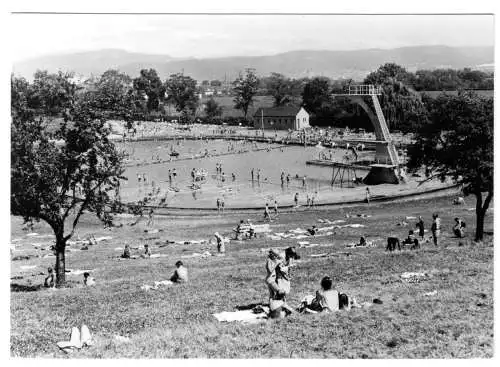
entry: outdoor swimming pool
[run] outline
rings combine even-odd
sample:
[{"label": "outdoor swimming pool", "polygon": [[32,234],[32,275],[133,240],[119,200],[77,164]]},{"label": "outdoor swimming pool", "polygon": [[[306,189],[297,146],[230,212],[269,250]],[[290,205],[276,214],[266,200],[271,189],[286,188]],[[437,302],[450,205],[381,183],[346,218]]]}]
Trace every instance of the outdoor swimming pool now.
[{"label": "outdoor swimming pool", "polygon": [[[200,208],[205,207],[214,207],[218,197],[223,198],[227,207],[262,206],[275,199],[280,203],[291,202],[294,193],[299,192],[301,203],[307,195],[318,191],[319,195],[326,190],[342,190],[337,187],[331,188],[332,168],[306,165],[306,160],[317,159],[323,148],[292,146],[282,146],[275,144],[230,142],[222,140],[182,140],[177,142],[170,141],[118,143],[119,148],[124,149],[135,162],[156,159],[164,160],[169,159],[172,147],[179,153],[179,157],[167,163],[146,164],[127,167],[125,174],[128,180],[122,184],[121,195],[123,201],[130,202],[141,199],[151,192],[153,182],[156,191],[159,187],[160,193],[156,195],[156,204],[164,197],[167,206]],[[207,170],[208,174],[206,182],[201,185],[201,189],[195,190],[189,188],[192,182],[191,171],[194,168]],[[228,153],[228,144],[233,144],[235,151],[254,149],[264,149],[226,155],[192,159],[190,158],[207,150],[213,154]],[[332,156],[340,161],[345,153],[345,149],[333,149]],[[281,185],[281,171],[292,176],[289,184]],[[221,163],[225,178],[224,183],[220,175],[216,175],[216,163]],[[169,170],[175,170],[177,174],[176,179],[169,183]],[[138,181],[137,175],[146,175],[147,184]],[[358,176],[365,176],[367,171],[357,171]],[[306,174],[306,186],[304,189],[302,178]],[[251,180],[251,168],[254,168],[254,181]],[[260,180],[257,182],[257,172],[260,168]],[[233,172],[235,176],[234,182],[232,178]]]}]

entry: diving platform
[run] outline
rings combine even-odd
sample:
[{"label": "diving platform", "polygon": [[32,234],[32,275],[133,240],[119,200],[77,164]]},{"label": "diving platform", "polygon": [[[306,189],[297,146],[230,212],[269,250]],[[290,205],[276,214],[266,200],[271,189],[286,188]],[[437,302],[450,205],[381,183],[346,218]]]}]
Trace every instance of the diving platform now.
[{"label": "diving platform", "polygon": [[[357,103],[367,114],[375,130],[376,140],[374,141],[376,153],[375,154],[375,160],[378,164],[371,165],[370,173],[364,180],[367,184],[390,183],[399,183],[398,175],[396,172],[400,163],[396,149],[390,133],[379,101],[378,96],[383,94],[382,87],[369,84],[370,85],[350,85],[345,93],[332,94],[332,97],[348,97],[353,103]],[[371,100],[373,107],[369,106],[368,101]],[[384,162],[385,164],[379,164],[380,162]]]},{"label": "diving platform", "polygon": [[307,160],[306,163],[308,165],[324,166],[329,167],[333,167],[352,168],[358,170],[366,170],[366,171],[370,170],[370,165],[365,165],[353,163],[347,163],[339,162],[328,160]]}]

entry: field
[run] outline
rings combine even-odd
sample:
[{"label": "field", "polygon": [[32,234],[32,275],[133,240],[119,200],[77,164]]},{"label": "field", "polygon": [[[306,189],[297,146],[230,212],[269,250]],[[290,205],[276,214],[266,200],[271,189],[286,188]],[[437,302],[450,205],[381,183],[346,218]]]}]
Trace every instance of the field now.
[{"label": "field", "polygon": [[[267,247],[297,246],[297,240],[285,239],[277,241],[263,237],[242,242],[230,241],[226,255],[203,258],[181,258],[196,252],[215,251],[215,245],[192,245],[166,244],[166,240],[209,239],[216,230],[228,236],[241,217],[259,221],[261,214],[189,217],[185,216],[156,218],[156,228],[163,230],[155,234],[144,233],[146,222],[105,231],[92,217],[84,217],[78,235],[83,238],[88,234],[113,237],[83,251],[73,248],[67,257],[67,268],[90,269],[98,284],[93,288],[82,288],[80,276],[69,276],[69,287],[53,291],[40,288],[47,266],[53,265],[53,257],[12,261],[11,300],[11,356],[23,356],[117,358],[137,357],[218,358],[479,358],[493,357],[493,213],[488,213],[486,220],[487,237],[483,243],[475,244],[470,240],[474,225],[474,211],[467,210],[475,205],[469,197],[465,206],[452,206],[450,196],[428,199],[318,211],[311,210],[283,213],[270,225],[273,233],[318,224],[319,218],[362,224],[366,227],[337,229],[335,235],[308,240],[326,247],[298,248],[302,259],[293,270],[292,291],[288,302],[295,307],[305,295],[314,293],[322,276],[329,274],[334,279],[336,288],[356,298],[360,303],[380,298],[384,304],[332,314],[305,315],[293,314],[290,318],[253,325],[217,322],[213,313],[233,310],[237,306],[266,302],[267,289],[264,283]],[[405,217],[422,215],[428,229],[433,211],[441,213],[443,231],[442,242],[438,248],[426,243],[421,250],[390,254],[384,253],[384,238],[391,234],[404,238],[410,227],[397,226]],[[12,217],[12,239],[22,254],[44,253],[33,249],[32,242],[51,241],[41,235],[50,234],[49,227],[39,222],[33,230],[41,236],[28,236],[21,228],[21,219]],[[67,356],[54,343],[68,339],[71,327],[87,324],[95,339],[93,346]],[[170,278],[175,262],[180,259],[184,261],[190,271],[190,282],[184,285],[167,287],[161,290],[143,291],[139,286]],[[129,244],[140,247],[149,242],[154,253],[161,253],[167,257],[119,261],[117,248]],[[468,226],[468,237],[460,242],[449,233],[455,216],[464,217]],[[378,244],[376,248],[346,249],[345,244],[359,239],[361,234]],[[407,271],[428,273],[430,277],[419,283],[405,283],[399,275]],[[363,213],[372,216],[367,218],[346,218],[347,213]],[[310,257],[320,253],[332,253],[331,257]],[[117,335],[131,338],[128,342],[118,341]],[[20,267],[27,265],[37,266],[26,271]],[[437,291],[431,297],[425,293]]]}]

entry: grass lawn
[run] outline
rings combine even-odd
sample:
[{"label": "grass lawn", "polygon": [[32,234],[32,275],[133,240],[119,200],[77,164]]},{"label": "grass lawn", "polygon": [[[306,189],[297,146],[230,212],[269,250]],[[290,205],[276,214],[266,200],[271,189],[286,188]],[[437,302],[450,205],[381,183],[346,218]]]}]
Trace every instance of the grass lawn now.
[{"label": "grass lawn", "polygon": [[[216,231],[228,234],[242,216],[165,217],[157,220],[156,227],[164,230],[155,234],[144,233],[145,223],[105,231],[92,217],[83,218],[78,235],[112,236],[113,240],[101,242],[87,251],[70,251],[67,257],[67,267],[74,269],[95,269],[92,273],[97,282],[97,287],[86,289],[81,286],[81,276],[68,276],[70,287],[53,291],[38,288],[44,277],[41,273],[54,263],[54,258],[35,258],[12,262],[11,299],[11,356],[27,356],[115,358],[121,357],[234,358],[482,358],[493,356],[493,216],[491,211],[486,218],[486,240],[481,244],[473,244],[474,212],[466,209],[475,205],[469,197],[466,206],[452,206],[450,197],[362,206],[326,211],[309,211],[283,214],[270,226],[274,232],[318,224],[318,218],[343,219],[348,223],[360,223],[367,227],[338,229],[333,236],[308,239],[311,243],[328,244],[333,246],[298,249],[302,259],[292,271],[293,280],[289,304],[295,307],[305,295],[315,293],[324,274],[334,278],[335,287],[362,302],[380,298],[384,304],[339,313],[310,315],[294,314],[290,318],[253,325],[217,322],[212,313],[233,310],[237,306],[266,302],[267,288],[264,284],[266,253],[260,249],[297,245],[297,240],[287,239],[276,241],[263,237],[242,242],[231,242],[224,257],[182,259],[189,269],[190,283],[146,292],[140,286],[169,278],[182,255],[208,250],[215,253],[215,245],[170,245],[159,247],[165,240],[207,239]],[[438,248],[426,243],[420,250],[389,254],[385,253],[385,239],[389,234],[405,238],[409,228],[395,225],[406,217],[422,215],[428,229],[434,210],[442,217],[442,243]],[[93,346],[67,356],[54,343],[69,339],[71,326],[88,325],[96,341]],[[151,244],[153,252],[169,255],[155,259],[119,260],[115,247],[123,247],[125,243],[141,247],[146,241]],[[43,242],[22,231],[20,218],[12,218],[12,239],[21,238],[23,254],[33,252],[30,242]],[[467,238],[461,243],[450,234],[454,216],[464,217],[468,226]],[[430,278],[419,283],[404,283],[399,275],[405,271],[430,273]],[[344,244],[358,240],[362,233],[379,245],[375,248],[347,249]],[[38,223],[33,230],[40,234],[52,233],[44,223]],[[370,218],[345,218],[345,213],[366,213]],[[333,252],[331,257],[314,258],[310,254]],[[130,343],[119,342],[114,335],[130,337]],[[21,270],[20,265],[38,265],[35,269]],[[261,216],[245,215],[256,222]],[[438,291],[435,296],[425,296],[430,291]]]}]

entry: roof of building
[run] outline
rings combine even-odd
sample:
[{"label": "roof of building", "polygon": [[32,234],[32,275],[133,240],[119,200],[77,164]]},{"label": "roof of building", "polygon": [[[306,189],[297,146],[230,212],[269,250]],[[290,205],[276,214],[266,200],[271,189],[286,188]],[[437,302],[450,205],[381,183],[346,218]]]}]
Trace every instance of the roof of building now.
[{"label": "roof of building", "polygon": [[254,117],[258,117],[262,116],[267,117],[295,117],[299,111],[300,111],[301,107],[290,107],[286,106],[288,107],[278,107],[260,108],[255,112]]}]

